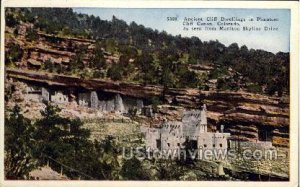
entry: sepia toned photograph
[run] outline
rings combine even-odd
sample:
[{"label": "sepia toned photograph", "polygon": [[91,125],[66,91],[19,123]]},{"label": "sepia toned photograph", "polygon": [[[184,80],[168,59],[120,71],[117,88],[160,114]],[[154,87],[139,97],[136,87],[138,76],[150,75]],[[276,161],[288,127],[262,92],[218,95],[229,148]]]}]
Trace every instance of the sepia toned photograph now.
[{"label": "sepia toned photograph", "polygon": [[284,8],[250,8],[128,8],[106,7],[4,7],[4,63],[3,81],[4,97],[4,181],[62,181],[222,181],[289,182],[291,175],[291,96],[291,10]]}]

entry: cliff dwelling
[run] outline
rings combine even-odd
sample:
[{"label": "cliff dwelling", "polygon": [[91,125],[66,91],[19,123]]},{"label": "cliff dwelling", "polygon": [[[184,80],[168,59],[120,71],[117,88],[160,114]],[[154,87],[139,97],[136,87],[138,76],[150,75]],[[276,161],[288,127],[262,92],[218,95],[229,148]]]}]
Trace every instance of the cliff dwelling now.
[{"label": "cliff dwelling", "polygon": [[63,104],[70,103],[74,101],[80,106],[92,108],[100,111],[107,112],[116,112],[122,114],[127,113],[131,109],[136,109],[138,115],[139,114],[144,113],[151,117],[152,112],[151,106],[144,107],[144,103],[143,100],[122,96],[119,94],[109,93],[101,91],[92,91],[84,89],[77,89],[76,92],[73,88],[66,89],[56,86],[51,86],[51,87],[40,84],[34,86],[29,83],[26,83],[27,86],[25,99],[29,100],[33,100],[37,102],[46,101],[50,101],[57,104]]},{"label": "cliff dwelling", "polygon": [[230,133],[220,132],[207,132],[207,126],[206,105],[202,106],[201,110],[195,110],[185,111],[183,114],[182,121],[167,121],[162,123],[161,128],[145,128],[141,130],[145,133],[146,147],[152,150],[166,150],[170,149],[175,150],[184,147],[187,140],[190,142],[193,149],[212,149],[225,150],[228,148],[227,145],[228,138],[230,137]]},{"label": "cliff dwelling", "polygon": [[[288,114],[288,107],[277,107],[279,100],[274,98],[268,99],[262,96],[256,96],[249,94],[235,93],[237,94],[228,93],[204,92],[206,91],[197,92],[192,89],[190,93],[188,90],[170,90],[165,93],[165,101],[162,105],[169,106],[171,110],[164,110],[154,111],[151,105],[147,99],[153,96],[160,97],[163,91],[160,87],[144,86],[131,84],[125,85],[94,80],[86,80],[65,76],[60,77],[59,75],[51,76],[27,72],[7,69],[7,78],[16,81],[20,81],[27,85],[28,89],[25,96],[28,100],[32,100],[40,102],[43,100],[59,103],[75,103],[80,106],[97,110],[97,112],[109,112],[123,114],[128,114],[129,110],[136,109],[136,114],[145,116],[151,118],[156,118],[155,116],[160,115],[160,122],[166,114],[168,117],[169,121],[173,121],[173,124],[156,122],[151,125],[157,127],[164,124],[174,125],[176,121],[186,118],[198,118],[197,114],[182,116],[176,107],[195,109],[201,104],[200,101],[207,100],[203,102],[207,105],[207,125],[198,130],[205,130],[208,132],[225,132],[231,134],[229,142],[239,141],[248,142],[269,142],[274,146],[287,147],[289,143]],[[239,106],[234,110],[230,110],[229,103]],[[169,99],[171,101],[176,100],[177,104],[168,103]],[[264,107],[265,113],[261,112],[260,107]],[[179,113],[173,116],[175,111]],[[268,126],[268,130],[263,128]],[[229,102],[227,97],[231,98]],[[214,146],[220,146],[218,143]]]}]

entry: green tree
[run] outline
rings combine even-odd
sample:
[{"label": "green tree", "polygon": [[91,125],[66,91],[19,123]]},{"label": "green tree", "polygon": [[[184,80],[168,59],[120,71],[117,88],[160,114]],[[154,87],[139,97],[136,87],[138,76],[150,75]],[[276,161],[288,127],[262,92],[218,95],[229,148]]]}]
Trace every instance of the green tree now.
[{"label": "green tree", "polygon": [[149,176],[146,171],[142,168],[142,164],[140,160],[139,160],[135,157],[132,158],[128,160],[125,160],[120,173],[122,177],[126,180],[148,180],[150,179]]},{"label": "green tree", "polygon": [[101,69],[105,69],[107,66],[106,61],[104,57],[102,49],[102,45],[100,41],[97,41],[95,48],[92,55],[90,65],[92,68]]},{"label": "green tree", "polygon": [[121,65],[114,62],[113,63],[111,67],[112,68],[109,68],[107,73],[110,78],[115,81],[118,80],[122,80],[123,76],[123,72],[124,70]]},{"label": "green tree", "polygon": [[73,72],[77,72],[83,69],[84,69],[84,65],[83,60],[84,54],[80,52],[81,53],[78,53],[70,58],[70,66],[69,64],[70,68],[69,69]]},{"label": "green tree", "polygon": [[[97,160],[97,153],[93,143],[88,139],[90,135],[90,131],[86,129],[82,128],[83,124],[79,119],[72,119],[61,117],[58,113],[62,110],[57,107],[46,102],[46,108],[41,111],[42,118],[36,121],[35,124],[36,130],[34,136],[37,143],[34,150],[35,152],[35,157],[39,159],[41,165],[45,164],[45,160],[52,159],[69,166],[79,172],[75,172],[71,170],[66,170],[65,172],[69,177],[74,178],[81,176],[86,179],[99,178],[100,170],[95,173],[95,166],[88,168],[88,166],[97,165],[100,163]],[[60,171],[61,168],[59,166],[55,167],[54,165],[54,170]],[[81,173],[85,173],[85,175],[81,175]]]},{"label": "green tree", "polygon": [[119,47],[118,51],[121,53],[126,55],[127,56],[129,57],[127,58],[136,58],[138,54],[138,52],[136,48],[132,46],[126,45],[119,45]]},{"label": "green tree", "polygon": [[248,86],[247,84],[247,89],[249,92],[256,93],[261,93],[262,92],[262,88],[257,84],[249,84]]},{"label": "green tree", "polygon": [[[42,154],[42,153],[52,157],[53,158],[57,158],[63,156],[64,156],[64,152],[57,151],[60,147],[64,145],[64,141],[63,139],[67,137],[69,135],[68,128],[70,128],[71,122],[73,122],[69,119],[65,118],[59,116],[59,112],[62,110],[58,108],[59,107],[49,104],[51,103],[45,102],[46,106],[45,110],[41,110],[41,112],[42,118],[36,121],[35,123],[36,129],[35,138],[37,141],[37,154]],[[38,158],[41,155],[37,155]]]},{"label": "green tree", "polygon": [[23,51],[21,47],[18,44],[14,43],[9,43],[7,46],[7,52],[5,54],[5,63],[8,64],[15,62],[20,61],[23,55]]},{"label": "green tree", "polygon": [[158,106],[162,104],[162,102],[160,98],[156,96],[152,96],[154,97],[150,97],[149,101],[152,106],[154,112],[158,112]]},{"label": "green tree", "polygon": [[156,160],[155,163],[154,167],[155,167],[157,171],[157,175],[159,180],[180,180],[179,177],[184,173],[182,165],[178,164],[178,162],[168,159],[166,160]]},{"label": "green tree", "polygon": [[168,68],[164,68],[162,72],[161,84],[165,87],[168,88],[176,87],[176,77],[173,72],[169,69]]},{"label": "green tree", "polygon": [[5,160],[4,158],[5,164],[5,177],[8,179],[23,179],[27,178],[30,171],[36,167],[36,160],[34,159],[32,150],[34,149],[35,142],[33,138],[33,132],[34,128],[30,120],[24,117],[21,113],[20,107],[17,104],[12,110],[10,116],[5,119]]},{"label": "green tree", "polygon": [[[72,168],[64,171],[65,174],[72,179],[80,177],[83,179],[89,179],[111,180],[118,179],[119,173],[118,171],[119,165],[117,158],[119,153],[115,147],[117,147],[112,138],[107,138],[101,142],[93,142],[89,140],[90,135],[90,131],[83,128],[83,123],[78,119],[73,119],[61,117],[58,113],[62,110],[56,106],[46,103],[46,109],[41,111],[42,118],[36,121],[35,125],[36,127],[36,132],[34,138],[36,139],[37,143],[35,147],[35,155],[40,161],[40,165],[44,164],[45,160],[50,159],[64,164]],[[53,170],[60,171],[61,165],[53,166]]]},{"label": "green tree", "polygon": [[29,29],[28,29],[25,36],[27,41],[36,41],[38,38],[39,37],[37,31],[35,29],[31,28]]},{"label": "green tree", "polygon": [[158,83],[160,78],[158,75],[159,63],[155,63],[154,59],[152,55],[153,54],[145,53],[147,52],[142,52],[142,55],[138,56],[137,58],[137,62],[136,64],[140,70],[139,75],[140,78],[144,84],[154,84]]},{"label": "green tree", "polygon": [[194,71],[190,71],[187,66],[186,64],[181,64],[175,69],[177,69],[176,74],[179,79],[179,81],[178,86],[184,88],[188,87],[193,88],[197,88],[200,82],[198,76]]},{"label": "green tree", "polygon": [[116,47],[117,45],[115,40],[113,39],[107,39],[105,43],[105,48],[108,52],[113,53],[116,51]]},{"label": "green tree", "polygon": [[24,13],[24,17],[20,18],[25,22],[34,23],[36,19],[31,12],[27,9],[25,9]]},{"label": "green tree", "polygon": [[112,136],[107,136],[103,141],[99,142],[97,146],[99,154],[97,158],[99,162],[100,162],[99,167],[101,171],[101,178],[108,180],[115,180],[120,179],[120,172],[121,166],[117,156],[121,154],[117,148],[120,145],[117,145],[115,140]]},{"label": "green tree", "polygon": [[217,86],[216,84],[217,90],[225,91],[226,90],[233,91],[237,91],[239,88],[238,84],[234,81],[234,79],[230,77],[231,78],[218,78],[217,81]]},{"label": "green tree", "polygon": [[42,69],[46,70],[50,72],[53,72],[54,68],[54,66],[53,61],[52,63],[50,59],[48,59],[43,63],[42,68]]},{"label": "green tree", "polygon": [[106,72],[102,70],[94,70],[92,76],[94,78],[104,78],[106,76]]},{"label": "green tree", "polygon": [[16,18],[11,14],[7,14],[5,17],[5,21],[7,26],[10,27],[14,27],[18,24],[20,23],[16,20]]}]

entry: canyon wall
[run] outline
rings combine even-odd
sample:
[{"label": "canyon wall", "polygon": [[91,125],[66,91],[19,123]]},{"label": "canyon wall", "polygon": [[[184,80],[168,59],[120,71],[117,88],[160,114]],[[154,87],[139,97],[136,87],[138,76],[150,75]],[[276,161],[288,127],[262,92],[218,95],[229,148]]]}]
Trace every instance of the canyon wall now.
[{"label": "canyon wall", "polygon": [[289,100],[280,98],[242,92],[230,92],[202,91],[198,89],[165,89],[160,86],[136,84],[97,79],[90,79],[88,80],[78,77],[32,71],[28,71],[6,68],[6,77],[41,85],[58,87],[66,89],[80,89],[101,91],[105,92],[138,99],[146,100],[152,97],[158,97],[166,103],[172,106],[181,106],[187,108],[199,108],[204,102],[207,106],[207,111],[209,128],[214,131],[220,130],[220,125],[223,124],[225,132],[231,132],[231,140],[260,141],[272,141],[273,145],[287,147],[289,146]]},{"label": "canyon wall", "polygon": [[[207,104],[208,126],[209,130],[214,131],[220,130],[221,123],[224,127],[224,130],[231,133],[231,140],[260,141],[272,141],[273,145],[286,147],[289,146],[289,99],[283,99],[281,98],[243,92],[232,92],[204,91],[197,89],[166,89],[160,86],[135,84],[98,79],[87,79],[71,76],[41,72],[41,66],[49,58],[55,64],[69,65],[71,57],[80,52],[82,46],[87,47],[87,52],[84,56],[83,63],[88,63],[91,54],[95,47],[95,40],[82,39],[76,38],[55,36],[38,32],[39,40],[32,42],[28,42],[25,36],[26,30],[33,25],[21,24],[18,35],[13,37],[9,37],[5,39],[5,48],[10,43],[15,43],[19,45],[24,52],[21,61],[15,63],[19,69],[12,69],[6,68],[6,76],[17,80],[29,82],[43,86],[50,87],[55,87],[61,90],[83,90],[105,92],[122,96],[116,100],[120,101],[116,103],[124,102],[124,110],[128,111],[128,106],[135,105],[131,98],[138,100],[146,100],[152,97],[157,97],[174,108],[160,108],[157,113],[163,116],[168,116],[168,119],[178,119],[180,112],[176,106],[187,108],[198,108],[203,104]],[[107,63],[118,62],[119,56],[103,51]],[[110,101],[100,103],[101,110],[109,110],[116,102]],[[212,67],[205,67],[197,65],[191,65],[191,69],[202,71],[211,71]],[[13,30],[7,26],[5,31],[8,36],[12,35]],[[26,71],[23,69],[31,69],[36,71]]]}]

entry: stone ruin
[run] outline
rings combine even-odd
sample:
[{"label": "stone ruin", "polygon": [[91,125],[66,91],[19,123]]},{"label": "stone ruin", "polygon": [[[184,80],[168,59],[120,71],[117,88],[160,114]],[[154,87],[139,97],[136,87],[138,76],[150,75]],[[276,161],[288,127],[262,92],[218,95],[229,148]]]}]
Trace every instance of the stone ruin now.
[{"label": "stone ruin", "polygon": [[193,143],[195,149],[210,149],[227,150],[228,146],[227,140],[231,133],[217,132],[207,132],[207,124],[206,107],[205,105],[199,110],[195,110],[185,111],[181,121],[166,121],[162,123],[161,128],[143,128],[142,131],[145,135],[145,139],[146,147],[152,150],[175,150],[183,148],[185,146],[185,142],[188,140]]},{"label": "stone ruin", "polygon": [[27,86],[26,96],[27,100],[33,100],[37,102],[44,101],[50,101],[59,104],[66,104],[71,102],[75,100],[79,106],[89,107],[103,112],[115,112],[123,114],[124,113],[128,113],[129,110],[134,108],[137,110],[137,114],[142,114],[144,106],[143,100],[122,96],[119,94],[106,93],[99,91],[91,91],[87,90],[81,91],[74,91],[72,92],[68,90],[61,90],[57,88],[52,87],[33,86],[29,84]]}]

